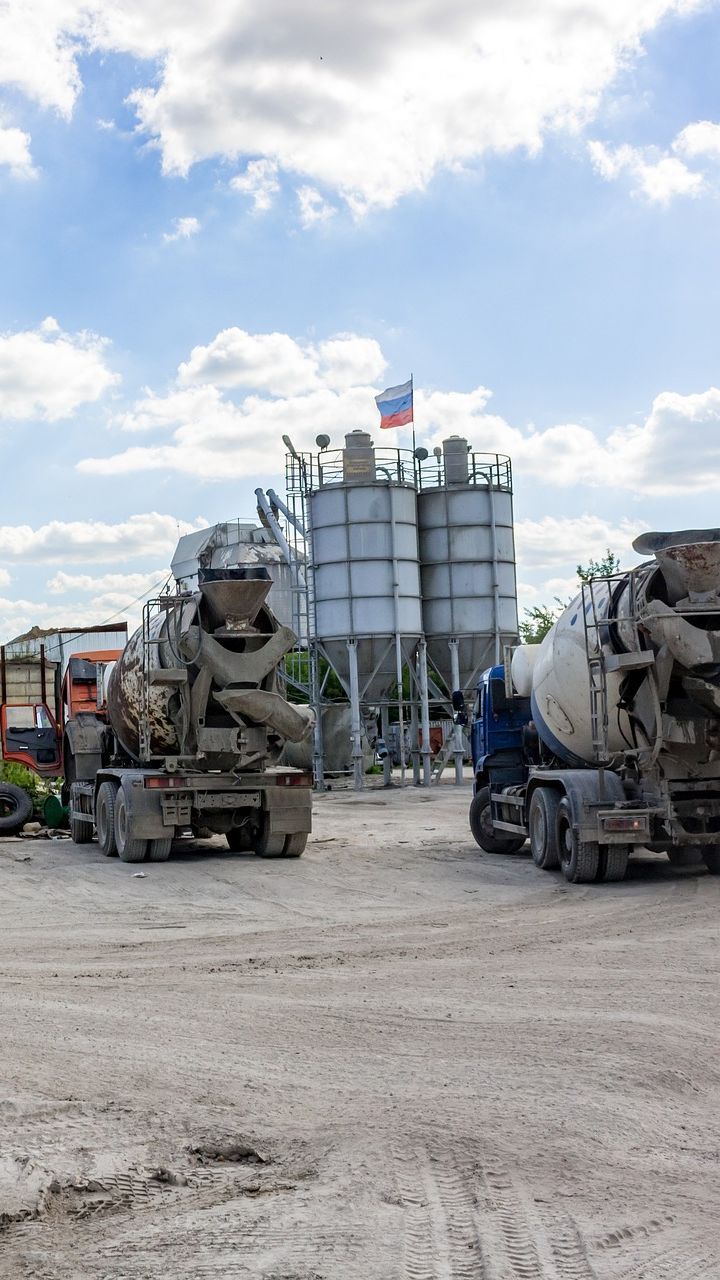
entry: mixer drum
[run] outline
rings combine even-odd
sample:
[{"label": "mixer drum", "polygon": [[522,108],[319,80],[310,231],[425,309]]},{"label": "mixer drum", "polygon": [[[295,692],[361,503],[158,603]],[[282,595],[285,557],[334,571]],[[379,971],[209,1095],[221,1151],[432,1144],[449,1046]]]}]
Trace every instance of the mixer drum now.
[{"label": "mixer drum", "polygon": [[[197,753],[197,768],[235,768],[242,750],[255,760],[255,768],[279,758],[283,735],[301,737],[311,729],[311,718],[288,704],[277,692],[277,666],[296,640],[292,630],[280,626],[264,602],[272,583],[265,567],[253,566],[202,575],[198,594],[184,597],[151,618],[145,644],[142,628],[134,633],[110,676],[107,700],[110,723],[123,749],[132,759],[141,760],[140,722],[147,713],[150,758]],[[144,705],[143,691],[147,689],[147,709]]]}]

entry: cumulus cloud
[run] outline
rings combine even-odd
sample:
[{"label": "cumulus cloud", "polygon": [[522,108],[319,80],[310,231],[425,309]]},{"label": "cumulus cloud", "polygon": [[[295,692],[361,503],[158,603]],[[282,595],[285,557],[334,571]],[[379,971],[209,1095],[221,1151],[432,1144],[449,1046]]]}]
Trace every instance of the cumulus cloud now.
[{"label": "cumulus cloud", "polygon": [[30,135],[15,127],[0,127],[0,166],[7,166],[14,177],[24,179],[35,177],[36,173],[30,151]]},{"label": "cumulus cloud", "polygon": [[[515,539],[518,559],[526,569],[545,570],[567,566],[569,548],[574,564],[584,564],[603,555],[608,548],[619,556],[623,567],[639,562],[639,558],[632,550],[632,541],[648,527],[643,520],[622,520],[616,524],[601,517],[587,514],[579,517],[564,517],[546,516],[538,520],[518,520],[515,525]],[[546,580],[545,587],[552,586],[555,594],[565,597],[568,580],[572,583],[575,579],[555,578]]]},{"label": "cumulus cloud", "polygon": [[386,363],[378,343],[372,339],[344,333],[319,344],[301,343],[283,333],[252,334],[235,327],[220,332],[208,345],[194,347],[188,361],[179,365],[178,382],[182,387],[208,383],[221,388],[250,388],[278,395],[296,394],[326,387],[335,389],[371,381],[383,373]]},{"label": "cumulus cloud", "polygon": [[673,144],[673,149],[677,152],[693,159],[700,157],[714,159],[720,159],[720,124],[706,120],[693,123],[685,127],[677,136]]},{"label": "cumulus cloud", "polygon": [[106,362],[108,340],[87,332],[73,334],[63,333],[55,318],[49,317],[35,330],[0,334],[0,418],[23,420],[35,418],[51,422],[68,417],[81,405],[97,401],[106,390],[120,382],[120,377],[109,369]]},{"label": "cumulus cloud", "polygon": [[664,154],[656,148],[638,148],[625,144],[616,148],[609,147],[599,141],[590,141],[588,147],[593,165],[600,176],[609,181],[616,180],[622,175],[627,176],[642,195],[651,203],[666,205],[677,196],[699,196],[706,186],[704,175],[688,168],[678,156]]},{"label": "cumulus cloud", "polygon": [[[163,433],[171,439],[133,446],[107,456],[85,458],[77,464],[84,473],[114,475],[154,470],[175,471],[209,480],[279,472],[283,465],[282,434],[289,434],[298,448],[312,450],[317,433],[327,433],[338,448],[346,430],[362,426],[381,440],[374,400],[387,364],[377,341],[346,333],[315,344],[299,342],[285,334],[251,334],[239,329],[227,329],[205,346],[197,346],[180,366],[176,386],[163,396],[149,391],[115,421],[116,428],[127,433]],[[517,470],[555,486],[623,487],[634,493],[657,495],[708,490],[720,486],[720,389],[688,395],[667,391],[658,394],[644,423],[609,426],[605,434],[570,421],[539,430],[531,426],[515,426],[489,408],[491,392],[481,385],[468,392],[415,391],[416,418],[424,443],[434,446],[451,434],[465,435],[477,451],[509,453]],[[392,443],[407,443],[407,433],[397,433]]]},{"label": "cumulus cloud", "polygon": [[163,237],[164,243],[170,243],[189,238],[197,234],[201,230],[201,225],[198,219],[192,215],[185,217],[178,217],[173,220],[173,231],[164,233]]},{"label": "cumulus cloud", "polygon": [[69,574],[61,570],[47,581],[47,591],[53,595],[65,595],[74,592],[104,597],[111,594],[121,596],[124,601],[149,592],[155,584],[164,580],[168,574],[167,568],[160,567],[146,572],[138,573],[110,573],[95,575],[85,573]]},{"label": "cumulus cloud", "polygon": [[385,0],[339,0],[334,5],[292,6],[285,0],[268,0],[261,12],[247,0],[211,0],[201,6],[158,0],[152,5],[136,0],[107,5],[97,0],[10,0],[0,11],[0,79],[44,105],[69,116],[80,88],[79,58],[92,50],[128,53],[136,60],[138,81],[130,100],[136,112],[139,130],[159,148],[165,172],[183,174],[202,159],[259,157],[307,180],[311,190],[329,189],[340,193],[355,208],[392,205],[403,193],[424,188],[439,169],[470,164],[488,152],[537,151],[549,131],[580,129],[591,117],[619,69],[640,50],[642,37],[666,17],[693,11],[701,0],[556,0],[477,3],[449,0],[443,5],[413,0],[389,7]]},{"label": "cumulus cloud", "polygon": [[115,523],[94,520],[52,521],[35,529],[28,525],[0,525],[0,559],[6,562],[56,564],[76,563],[80,564],[121,562],[140,557],[171,555],[181,535],[207,526],[207,521],[200,516],[194,521],[179,520],[175,516],[152,513],[133,515],[126,520]]},{"label": "cumulus cloud", "polygon": [[254,212],[259,213],[267,212],[272,206],[274,199],[280,188],[278,177],[278,165],[274,160],[261,159],[249,162],[243,174],[238,175],[231,180],[230,185],[233,190],[252,199]]},{"label": "cumulus cloud", "polygon": [[326,201],[319,191],[306,185],[297,190],[297,194],[301,224],[306,229],[316,225],[328,222],[337,212],[336,208]]}]

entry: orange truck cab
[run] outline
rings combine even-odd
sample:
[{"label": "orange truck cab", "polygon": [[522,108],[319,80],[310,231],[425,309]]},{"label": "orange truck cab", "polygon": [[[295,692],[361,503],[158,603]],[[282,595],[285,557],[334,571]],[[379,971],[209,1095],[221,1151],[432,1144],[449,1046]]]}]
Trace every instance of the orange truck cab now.
[{"label": "orange truck cab", "polygon": [[62,746],[63,731],[66,724],[82,712],[104,717],[106,677],[108,669],[120,655],[121,649],[72,654],[68,661],[54,715],[45,701],[13,704],[3,701],[0,707],[0,733],[3,760],[21,764],[42,776],[61,777],[63,773]]}]

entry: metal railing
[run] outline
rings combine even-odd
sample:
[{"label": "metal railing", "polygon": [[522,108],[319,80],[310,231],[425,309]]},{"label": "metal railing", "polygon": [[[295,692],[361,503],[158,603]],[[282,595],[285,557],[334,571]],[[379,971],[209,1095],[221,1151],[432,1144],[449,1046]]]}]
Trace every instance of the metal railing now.
[{"label": "metal railing", "polygon": [[467,456],[467,474],[458,474],[458,459],[452,457],[450,474],[446,474],[446,460],[443,454],[430,453],[425,459],[418,459],[410,449],[374,448],[367,465],[363,459],[358,464],[358,471],[353,474],[345,450],[324,450],[317,453],[286,453],[286,492],[308,494],[326,486],[362,480],[414,485],[418,490],[442,487],[446,485],[464,484],[486,487],[512,493],[512,466],[509,456],[493,453],[469,452]]}]

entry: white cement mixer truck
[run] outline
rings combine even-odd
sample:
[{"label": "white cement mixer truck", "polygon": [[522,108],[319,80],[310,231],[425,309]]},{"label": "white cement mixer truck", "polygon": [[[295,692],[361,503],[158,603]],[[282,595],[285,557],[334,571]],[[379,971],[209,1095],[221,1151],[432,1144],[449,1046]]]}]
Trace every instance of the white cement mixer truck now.
[{"label": "white cement mixer truck", "polygon": [[145,605],[143,623],[110,670],[93,672],[99,685],[105,683],[106,699],[98,689],[97,707],[70,717],[64,729],[63,762],[72,837],[77,844],[90,841],[96,831],[101,852],[129,862],[166,860],[175,835],[188,828],[197,834],[222,833],[232,851],[253,851],[265,857],[300,857],[311,828],[311,773],[277,766],[285,741],[300,742],[313,731],[314,715],[309,707],[290,705],[278,687],[278,669],[297,638],[291,629],[280,625],[265,602],[272,583],[267,568],[259,564],[222,569],[201,568],[197,589],[159,597]]},{"label": "white cement mixer truck", "polygon": [[[516,852],[529,836],[532,857],[539,869],[561,868],[568,881],[618,880],[624,877],[630,851],[639,846],[666,853],[677,866],[703,862],[711,873],[720,875],[720,529],[644,534],[633,543],[636,552],[654,557],[633,570],[588,581],[539,645],[521,645],[512,652],[511,662],[486,670],[478,685],[472,724],[474,795],[469,816],[473,835],[481,848],[494,853]],[[464,716],[461,694],[453,697],[458,716]]]}]

